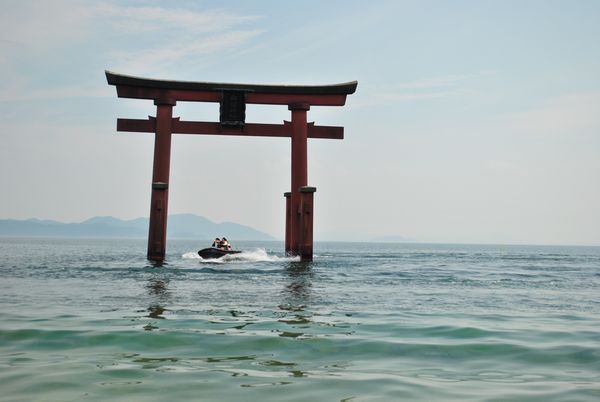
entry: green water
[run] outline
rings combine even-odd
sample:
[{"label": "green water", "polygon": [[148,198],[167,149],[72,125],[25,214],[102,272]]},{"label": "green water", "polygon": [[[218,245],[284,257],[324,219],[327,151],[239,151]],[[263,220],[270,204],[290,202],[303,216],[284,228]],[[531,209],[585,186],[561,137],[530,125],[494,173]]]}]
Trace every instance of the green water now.
[{"label": "green water", "polygon": [[170,242],[168,263],[158,268],[144,259],[144,241],[17,239],[0,239],[0,401],[163,401],[168,400],[275,401],[598,401],[600,392],[600,248],[427,245],[416,244],[384,245],[339,243],[317,244],[315,262],[306,264],[282,256],[280,243],[235,243],[247,252],[232,260],[205,263],[193,254],[201,245],[187,241]]}]

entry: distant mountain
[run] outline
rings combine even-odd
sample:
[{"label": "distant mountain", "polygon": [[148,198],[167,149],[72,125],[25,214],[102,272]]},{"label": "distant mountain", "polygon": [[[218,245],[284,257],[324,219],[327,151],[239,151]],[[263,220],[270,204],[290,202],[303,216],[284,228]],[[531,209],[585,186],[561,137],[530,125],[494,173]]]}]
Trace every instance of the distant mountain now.
[{"label": "distant mountain", "polygon": [[[49,220],[30,219],[26,220],[0,220],[0,236],[31,237],[77,237],[118,238],[145,238],[148,234],[149,218],[141,218],[130,220],[122,220],[109,216],[95,217],[79,223],[65,223]],[[167,236],[172,239],[210,239],[223,236],[237,240],[276,240],[273,236],[250,227],[230,222],[216,223],[203,217],[191,214],[175,214],[169,216],[167,228]]]}]

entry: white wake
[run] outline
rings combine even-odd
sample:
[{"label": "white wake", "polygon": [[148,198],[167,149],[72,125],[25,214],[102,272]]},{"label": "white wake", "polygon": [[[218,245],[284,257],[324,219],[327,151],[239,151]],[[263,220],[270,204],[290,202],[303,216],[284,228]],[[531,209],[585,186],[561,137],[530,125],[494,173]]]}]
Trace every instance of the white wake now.
[{"label": "white wake", "polygon": [[242,253],[226,255],[220,258],[212,259],[204,259],[199,256],[197,252],[189,252],[182,255],[182,259],[194,259],[199,261],[199,262],[214,263],[257,262],[273,262],[300,261],[300,256],[288,257],[281,257],[268,254],[264,248],[256,248],[256,249],[244,251]]}]

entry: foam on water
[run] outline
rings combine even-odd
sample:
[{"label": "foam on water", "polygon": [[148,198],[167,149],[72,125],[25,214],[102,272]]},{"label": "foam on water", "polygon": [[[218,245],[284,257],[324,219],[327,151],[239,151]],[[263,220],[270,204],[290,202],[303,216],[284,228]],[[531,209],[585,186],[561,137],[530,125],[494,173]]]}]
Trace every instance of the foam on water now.
[{"label": "foam on water", "polygon": [[238,254],[230,254],[220,258],[212,259],[204,259],[199,256],[197,252],[187,252],[182,255],[182,259],[188,259],[197,260],[202,263],[220,264],[235,263],[262,262],[287,262],[300,261],[299,256],[289,257],[281,257],[276,255],[268,254],[265,248],[255,248],[255,249],[244,251]]}]

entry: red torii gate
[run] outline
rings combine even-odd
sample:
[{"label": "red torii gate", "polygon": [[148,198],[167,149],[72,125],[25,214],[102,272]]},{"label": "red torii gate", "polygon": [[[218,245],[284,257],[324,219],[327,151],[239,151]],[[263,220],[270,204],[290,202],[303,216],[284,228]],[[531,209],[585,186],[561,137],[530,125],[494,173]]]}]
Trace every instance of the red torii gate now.
[{"label": "red torii gate", "polygon": [[[165,257],[171,138],[172,133],[183,134],[232,135],[251,136],[291,137],[291,192],[284,193],[286,204],[285,250],[287,254],[300,255],[303,261],[312,261],[313,249],[313,194],[317,189],[308,186],[307,167],[307,138],[343,139],[343,127],[319,126],[307,122],[307,112],[311,106],[344,106],[347,95],[356,92],[357,81],[341,84],[320,86],[259,85],[157,80],[123,75],[105,71],[108,84],[116,86],[117,96],[123,98],[152,99],[157,107],[156,117],[149,116],[148,120],[134,119],[117,119],[117,131],[155,133],[151,205],[147,256],[149,260],[162,261]],[[178,101],[209,102],[220,103],[220,122],[184,121],[173,117],[173,107]],[[249,104],[287,105],[291,113],[291,122],[286,121],[282,124],[258,124],[245,122],[245,107]]]}]

